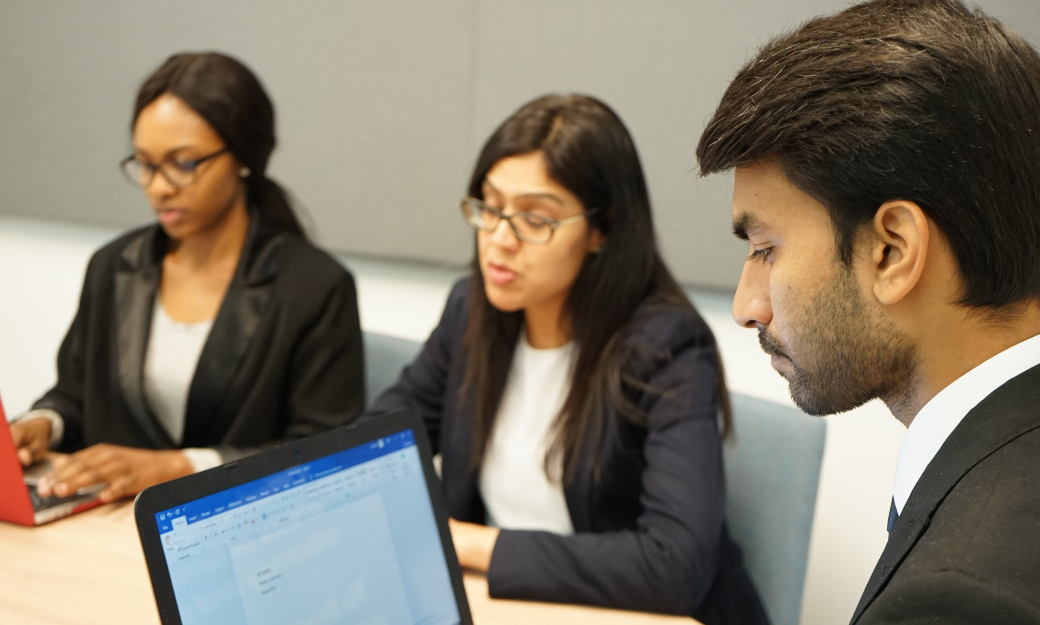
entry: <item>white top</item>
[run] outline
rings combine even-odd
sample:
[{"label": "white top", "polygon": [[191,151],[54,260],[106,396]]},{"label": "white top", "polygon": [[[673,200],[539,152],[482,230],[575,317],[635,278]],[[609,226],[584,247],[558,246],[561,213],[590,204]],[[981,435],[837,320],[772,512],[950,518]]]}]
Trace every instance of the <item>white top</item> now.
[{"label": "white top", "polygon": [[[169,317],[157,295],[154,307],[151,331],[145,360],[144,377],[144,395],[148,406],[175,443],[180,445],[183,435],[188,394],[201,353],[212,326],[213,320],[192,324],[178,323]],[[15,420],[27,420],[35,418],[47,418],[51,423],[50,447],[55,449],[62,439],[64,431],[64,421],[60,414],[51,409],[30,410]],[[215,449],[201,448],[181,449],[196,473],[219,465],[224,461]]]},{"label": "white top", "polygon": [[554,349],[535,349],[528,344],[526,333],[522,332],[515,351],[509,375],[483,462],[479,486],[488,514],[488,524],[507,529],[542,530],[568,536],[574,532],[560,480],[550,481],[544,470],[544,461],[548,443],[547,435],[569,392],[576,347],[573,343]]},{"label": "white top", "polygon": [[[143,392],[146,403],[175,444],[179,445],[183,439],[187,404],[190,388],[201,353],[213,324],[213,320],[187,324],[177,322],[170,318],[162,304],[161,300],[157,295],[153,310],[152,324],[144,363],[143,382]],[[219,453],[211,449],[184,449],[184,453],[197,472],[221,464]]]},{"label": "white top", "polygon": [[901,444],[897,461],[894,491],[894,501],[897,512],[901,512],[920,477],[948,437],[969,411],[1006,382],[1040,363],[1040,334],[1009,348],[979,365],[943,389],[922,408],[911,423]]}]

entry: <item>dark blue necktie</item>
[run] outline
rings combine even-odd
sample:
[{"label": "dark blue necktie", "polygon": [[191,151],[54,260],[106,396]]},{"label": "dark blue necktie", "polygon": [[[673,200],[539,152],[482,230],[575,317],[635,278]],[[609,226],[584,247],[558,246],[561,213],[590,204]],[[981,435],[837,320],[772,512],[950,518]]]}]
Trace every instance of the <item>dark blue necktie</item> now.
[{"label": "dark blue necktie", "polygon": [[890,509],[887,528],[889,533],[891,532],[898,518],[899,514],[894,502],[894,498],[893,498]]}]

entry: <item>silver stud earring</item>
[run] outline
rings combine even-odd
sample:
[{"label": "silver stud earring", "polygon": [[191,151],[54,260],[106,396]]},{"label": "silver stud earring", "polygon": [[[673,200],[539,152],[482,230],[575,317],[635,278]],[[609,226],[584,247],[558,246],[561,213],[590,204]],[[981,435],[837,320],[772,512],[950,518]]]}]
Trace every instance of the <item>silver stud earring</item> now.
[{"label": "silver stud earring", "polygon": [[239,173],[240,177],[244,178],[248,178],[250,176],[251,172],[250,168],[243,166],[239,171]]}]

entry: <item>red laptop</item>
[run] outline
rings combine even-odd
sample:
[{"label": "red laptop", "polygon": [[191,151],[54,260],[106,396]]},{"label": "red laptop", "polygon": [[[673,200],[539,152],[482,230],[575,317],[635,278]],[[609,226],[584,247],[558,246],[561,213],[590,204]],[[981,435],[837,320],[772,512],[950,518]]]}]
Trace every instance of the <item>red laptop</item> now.
[{"label": "red laptop", "polygon": [[97,498],[97,489],[63,498],[53,497],[43,498],[37,494],[35,485],[38,478],[49,470],[49,462],[42,462],[29,468],[27,472],[23,472],[1,403],[0,404],[0,521],[6,521],[27,526],[39,525],[95,507],[101,503]]}]

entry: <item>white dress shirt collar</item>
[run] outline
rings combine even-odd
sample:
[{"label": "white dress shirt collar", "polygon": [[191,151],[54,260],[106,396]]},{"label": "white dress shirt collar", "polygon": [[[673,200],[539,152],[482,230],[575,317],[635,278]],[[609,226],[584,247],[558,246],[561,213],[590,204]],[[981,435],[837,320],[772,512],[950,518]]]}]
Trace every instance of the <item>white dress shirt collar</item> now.
[{"label": "white dress shirt collar", "polygon": [[894,502],[897,512],[901,513],[916,484],[927,467],[948,437],[970,410],[1007,381],[1035,366],[1040,365],[1040,334],[1013,346],[985,361],[943,389],[921,409],[911,423],[902,442],[897,460],[894,493]]}]

